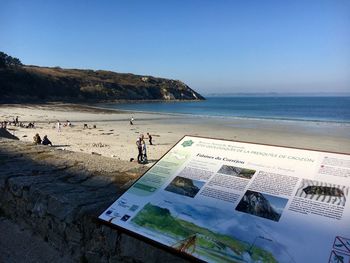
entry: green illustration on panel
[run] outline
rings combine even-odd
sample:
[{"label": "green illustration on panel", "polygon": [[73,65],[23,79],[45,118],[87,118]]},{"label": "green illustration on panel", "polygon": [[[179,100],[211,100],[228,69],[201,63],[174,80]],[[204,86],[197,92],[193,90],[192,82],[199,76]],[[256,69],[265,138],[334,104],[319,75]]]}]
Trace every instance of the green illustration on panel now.
[{"label": "green illustration on panel", "polygon": [[163,186],[170,176],[172,176],[179,168],[181,166],[189,159],[190,155],[188,152],[175,150],[170,152],[163,158],[142,177],[137,183],[133,185],[129,192],[139,196],[147,196],[151,195],[158,189]]},{"label": "green illustration on panel", "polygon": [[167,240],[171,240],[169,245],[180,252],[192,255],[196,255],[208,261],[223,262],[269,262],[273,263],[277,262],[272,253],[259,247],[225,234],[218,233],[213,231],[208,228],[199,226],[193,223],[175,216],[169,209],[149,203],[131,220],[132,223],[149,231]]}]

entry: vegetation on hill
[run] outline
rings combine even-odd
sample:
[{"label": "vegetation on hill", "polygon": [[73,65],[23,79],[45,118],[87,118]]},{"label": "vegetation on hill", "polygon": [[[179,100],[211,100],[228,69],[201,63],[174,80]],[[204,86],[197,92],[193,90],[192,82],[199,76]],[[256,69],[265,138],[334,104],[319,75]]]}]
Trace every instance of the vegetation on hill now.
[{"label": "vegetation on hill", "polygon": [[0,84],[1,94],[0,101],[15,102],[25,102],[40,101],[44,102],[55,101],[84,102],[96,102],[122,100],[200,100],[204,99],[201,95],[197,93],[180,81],[153,77],[99,70],[65,69],[58,67],[54,68],[22,65],[20,60],[7,55],[1,51],[0,56]]},{"label": "vegetation on hill", "polygon": [[10,56],[5,53],[0,51],[0,69],[9,68],[15,67],[22,66],[22,65],[21,61],[17,58]]}]

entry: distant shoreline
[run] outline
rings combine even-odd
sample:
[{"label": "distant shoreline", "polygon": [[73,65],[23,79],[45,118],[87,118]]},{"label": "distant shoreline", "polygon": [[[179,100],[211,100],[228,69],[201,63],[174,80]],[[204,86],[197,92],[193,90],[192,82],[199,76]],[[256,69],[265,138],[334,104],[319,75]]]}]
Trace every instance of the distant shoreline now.
[{"label": "distant shoreline", "polygon": [[232,119],[267,120],[272,121],[304,122],[346,124],[350,124],[350,97],[314,97],[299,97],[297,98],[291,97],[208,97],[206,101],[196,101],[193,105],[191,101],[185,101],[182,105],[176,102],[150,101],[120,101],[117,103],[102,103],[90,104],[94,107],[132,112],[176,115],[213,118]]},{"label": "distant shoreline", "polygon": [[[313,123],[336,124],[342,124],[349,125],[350,127],[350,121],[338,121],[324,120],[320,120],[286,119],[278,118],[248,117],[250,116],[244,117],[235,116],[213,115],[200,115],[188,113],[165,112],[148,111],[132,110],[123,109],[119,109],[115,108],[116,111],[133,113],[156,114],[162,115],[177,116],[186,116],[203,118],[224,119],[238,120],[242,120],[263,121],[280,122]],[[108,108],[91,106],[92,108],[99,109],[110,109]]]},{"label": "distant shoreline", "polygon": [[[153,136],[153,145],[148,146],[148,156],[151,164],[166,152],[181,138],[185,135],[191,135],[224,139],[302,148],[335,152],[345,152],[350,153],[350,124],[270,120],[262,120],[243,118],[223,118],[180,114],[156,113],[115,110],[76,104],[56,104],[27,105],[0,105],[0,120],[10,120],[19,115],[19,121],[24,123],[35,122],[35,129],[17,127],[12,125],[8,126],[8,130],[22,141],[32,142],[34,134],[38,133],[42,136],[47,135],[57,149],[67,150],[92,154],[93,152],[105,156],[127,161],[137,157],[136,139],[142,134],[146,135],[148,131]],[[58,133],[56,125],[59,120],[62,125],[62,131]],[[72,127],[63,126],[68,119],[71,123]],[[130,117],[134,118],[133,125],[130,125]],[[85,123],[89,128],[83,128]]]},{"label": "distant shoreline", "polygon": [[203,93],[203,96],[208,97],[350,97],[350,92],[308,92],[302,93],[298,92],[292,93],[294,92],[287,92],[283,93],[275,92],[253,93],[255,92],[249,93],[239,92],[237,93]]},{"label": "distant shoreline", "polygon": [[[128,113],[131,115],[139,113],[142,114],[146,114],[175,116],[196,118],[207,119],[214,119],[229,120],[233,121],[237,120],[248,121],[268,122],[273,123],[279,122],[283,123],[308,124],[319,124],[339,126],[350,126],[350,121],[323,120],[283,118],[278,118],[252,117],[216,115],[195,114],[189,113],[168,112],[152,111],[147,111],[127,109],[121,109],[109,107],[103,107],[103,105],[125,103],[133,103],[136,101],[128,101],[118,101],[115,103],[104,103],[100,104],[78,103],[51,102],[38,104],[34,103],[18,104],[14,103],[8,104],[0,104],[0,109],[6,107],[18,107],[29,108],[34,107],[53,108],[59,111],[75,111],[84,112],[113,114],[124,113]],[[162,102],[164,101],[151,100],[145,101],[139,101],[135,103]],[[198,101],[192,101],[195,102],[200,102]]]}]

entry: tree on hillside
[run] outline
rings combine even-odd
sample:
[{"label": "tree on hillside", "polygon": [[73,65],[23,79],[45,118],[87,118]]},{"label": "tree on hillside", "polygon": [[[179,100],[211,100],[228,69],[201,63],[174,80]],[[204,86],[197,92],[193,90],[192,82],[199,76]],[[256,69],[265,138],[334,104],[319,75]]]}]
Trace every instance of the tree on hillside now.
[{"label": "tree on hillside", "polygon": [[2,68],[6,67],[6,56],[8,55],[4,54],[6,53],[0,52],[0,68]]},{"label": "tree on hillside", "polygon": [[23,65],[19,59],[15,57],[10,56],[5,53],[0,51],[0,68],[6,68],[22,66]]}]

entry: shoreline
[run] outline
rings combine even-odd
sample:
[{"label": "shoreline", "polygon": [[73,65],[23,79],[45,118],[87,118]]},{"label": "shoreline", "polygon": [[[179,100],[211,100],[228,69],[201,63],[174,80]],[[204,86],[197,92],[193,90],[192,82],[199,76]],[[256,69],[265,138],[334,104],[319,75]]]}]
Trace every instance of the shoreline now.
[{"label": "shoreline", "polygon": [[[114,103],[105,103],[89,104],[93,107],[97,107],[103,109],[114,109],[120,111],[134,112],[145,113],[164,114],[175,115],[180,115],[211,118],[240,119],[258,120],[279,121],[304,122],[325,123],[329,123],[346,124],[350,125],[350,120],[328,119],[327,118],[321,119],[314,118],[290,117],[266,116],[268,117],[260,116],[236,116],[220,114],[201,114],[178,112],[156,111],[148,110],[128,109],[118,108],[117,105],[120,104],[131,104],[154,103],[171,103],[177,101],[157,101],[148,100],[144,101],[136,101],[138,102],[130,101]],[[189,102],[193,102],[191,101],[180,101],[184,103]],[[198,102],[204,102],[202,101],[195,101]],[[116,105],[116,107],[112,106]]]},{"label": "shoreline", "polygon": [[[335,124],[343,126],[350,126],[350,121],[328,120],[306,119],[289,118],[261,117],[237,116],[215,115],[207,115],[187,113],[167,112],[134,110],[113,108],[100,106],[96,104],[82,103],[67,103],[61,102],[57,103],[51,102],[46,103],[38,104],[33,103],[19,104],[0,104],[0,109],[5,107],[25,107],[29,108],[36,107],[41,107],[45,108],[52,107],[59,111],[75,110],[82,111],[91,112],[112,113],[126,113],[133,114],[137,113],[144,114],[165,115],[183,117],[202,118],[223,119],[232,120],[255,121],[278,122],[294,123],[331,124]],[[112,104],[119,103],[133,103],[156,102],[163,102],[167,103],[176,102],[201,102],[198,100],[187,101],[179,100],[168,101],[158,100],[130,101],[127,101],[119,100],[121,101],[111,102]]]},{"label": "shoreline", "polygon": [[[323,122],[291,121],[239,118],[223,118],[191,115],[127,111],[121,110],[107,110],[102,108],[75,104],[16,105],[0,105],[0,121],[9,120],[19,115],[19,121],[26,123],[30,121],[36,123],[36,129],[31,129],[9,126],[9,130],[22,141],[33,142],[33,137],[37,132],[42,138],[45,134],[58,149],[92,154],[94,153],[111,158],[128,161],[137,156],[137,149],[135,143],[139,135],[149,132],[153,137],[154,146],[149,144],[147,139],[149,165],[153,164],[179,140],[185,135],[189,135],[266,144],[325,151],[350,153],[350,124],[343,124]],[[62,132],[57,132],[55,125],[58,119],[63,123],[68,119],[74,127],[62,127]],[[132,115],[135,120],[133,125],[128,124]],[[88,125],[90,129],[83,129],[84,124]]]},{"label": "shoreline", "polygon": [[[246,117],[235,116],[215,115],[206,115],[187,113],[166,112],[146,111],[135,110],[119,109],[115,108],[116,111],[128,112],[133,113],[146,113],[163,115],[178,116],[186,116],[204,118],[215,118],[234,120],[244,120],[267,121],[289,122],[312,123],[322,123],[331,124],[348,125],[350,128],[350,121],[323,120],[319,120],[311,119],[313,120],[303,119],[289,119],[287,118],[283,119],[283,118],[279,119],[279,118],[250,117],[246,116]],[[92,106],[93,107],[99,109],[114,109],[110,108],[96,107]]]}]

